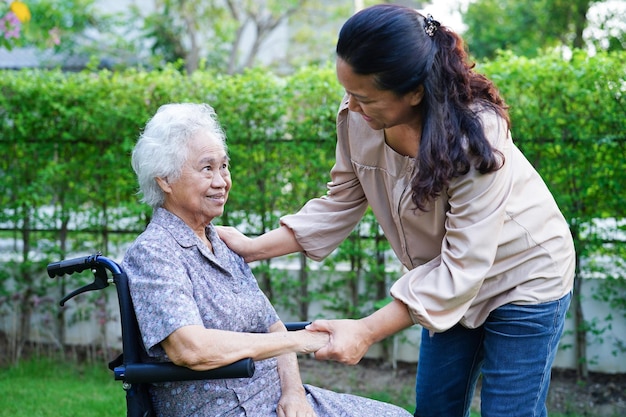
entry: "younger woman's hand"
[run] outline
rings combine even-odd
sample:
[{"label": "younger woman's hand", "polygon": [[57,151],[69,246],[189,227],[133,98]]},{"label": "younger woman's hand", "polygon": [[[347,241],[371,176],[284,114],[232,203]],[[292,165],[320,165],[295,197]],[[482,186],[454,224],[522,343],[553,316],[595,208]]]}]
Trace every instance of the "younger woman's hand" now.
[{"label": "younger woman's hand", "polygon": [[235,228],[230,226],[216,226],[215,228],[219,236],[226,244],[229,248],[241,256],[245,258],[252,239],[246,236]]},{"label": "younger woman's hand", "polygon": [[316,320],[305,328],[308,330],[330,333],[330,343],[326,346],[319,349],[315,354],[316,359],[323,360],[332,360],[351,365],[356,365],[367,352],[373,341],[367,326],[360,320]]}]

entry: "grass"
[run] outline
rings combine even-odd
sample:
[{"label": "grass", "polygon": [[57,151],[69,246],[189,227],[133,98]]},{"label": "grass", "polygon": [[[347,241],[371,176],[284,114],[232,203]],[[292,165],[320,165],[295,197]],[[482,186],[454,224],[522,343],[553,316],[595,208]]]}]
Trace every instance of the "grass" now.
[{"label": "grass", "polygon": [[[119,381],[114,381],[111,373],[104,364],[82,364],[55,362],[48,358],[23,361],[15,366],[0,369],[0,417],[120,417],[126,415],[125,394]],[[387,392],[366,392],[354,392],[353,393],[388,402],[392,401]],[[565,416],[551,415],[551,417],[582,417],[571,414]],[[412,406],[407,401],[405,408],[412,412]],[[478,413],[472,412],[471,417],[481,417]]]},{"label": "grass", "polygon": [[80,365],[54,362],[50,359],[34,359],[22,362],[16,366],[0,369],[0,417],[119,417],[126,415],[125,396],[121,383],[113,380],[112,374],[104,365]]},{"label": "grass", "polygon": [[[0,417],[120,417],[126,415],[125,396],[121,383],[113,380],[113,376],[104,363],[78,365],[70,362],[56,362],[46,358],[44,359],[29,359],[11,367],[0,369]],[[355,392],[353,393],[384,401],[391,402],[392,398],[385,392],[366,392]],[[412,413],[412,390],[407,390],[405,407]],[[480,417],[474,413],[471,417]]]}]

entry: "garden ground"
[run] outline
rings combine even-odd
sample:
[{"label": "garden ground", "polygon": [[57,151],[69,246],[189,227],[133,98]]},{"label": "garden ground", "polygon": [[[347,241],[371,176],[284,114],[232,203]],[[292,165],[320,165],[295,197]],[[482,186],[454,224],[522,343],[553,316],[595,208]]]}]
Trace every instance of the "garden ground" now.
[{"label": "garden ground", "polygon": [[[415,379],[415,364],[400,363],[395,370],[388,365],[382,365],[376,361],[366,359],[356,366],[348,366],[336,363],[317,361],[311,358],[300,358],[300,367],[304,382],[342,392],[371,392],[380,393],[379,399],[405,406],[414,404],[413,394]],[[601,417],[626,417],[626,374],[611,374],[591,373],[587,381],[578,381],[574,370],[554,369],[552,377],[552,381],[548,399],[548,408],[550,415]],[[472,407],[477,412],[480,408],[480,399],[478,391]]]},{"label": "garden ground", "polygon": [[[399,362],[396,369],[377,360],[365,359],[357,366],[348,366],[333,362],[318,361],[310,357],[300,356],[299,361],[303,382],[340,392],[360,394],[399,405],[411,410],[414,405],[415,364]],[[551,417],[626,417],[626,373],[617,374],[591,373],[586,381],[578,380],[574,370],[553,369],[551,388],[548,397],[548,410]],[[92,349],[73,346],[65,355],[72,362],[77,363],[84,362],[88,357],[94,363],[102,362],[102,366],[106,368],[106,363],[117,354],[113,352],[103,355],[108,359],[101,359],[102,352],[92,355]],[[23,359],[54,353],[54,347],[46,347],[27,345],[23,352]],[[0,370],[8,365],[8,341],[0,331]],[[477,413],[480,409],[480,397],[478,388],[472,407]]]}]

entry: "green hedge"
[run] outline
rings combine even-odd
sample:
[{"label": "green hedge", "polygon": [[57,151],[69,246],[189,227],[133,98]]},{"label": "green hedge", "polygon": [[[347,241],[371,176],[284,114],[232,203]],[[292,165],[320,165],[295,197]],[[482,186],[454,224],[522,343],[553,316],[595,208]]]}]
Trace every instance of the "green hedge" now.
[{"label": "green hedge", "polygon": [[[133,71],[64,73],[32,70],[2,72],[0,79],[0,149],[5,157],[0,164],[5,180],[0,184],[1,222],[6,227],[24,228],[25,210],[30,223],[54,230],[65,216],[92,209],[125,207],[133,212],[147,212],[136,203],[134,176],[129,166],[129,153],[143,125],[161,104],[179,101],[204,101],[214,106],[226,131],[233,162],[234,188],[230,204],[228,221],[236,225],[242,220],[234,216],[240,212],[266,220],[261,228],[249,232],[258,233],[275,226],[277,215],[295,210],[308,198],[321,194],[334,156],[335,114],[342,91],[335,78],[333,67],[305,68],[290,77],[280,77],[258,68],[234,77],[199,71],[189,78],[173,68],[158,72]],[[518,144],[542,173],[569,219],[581,217],[580,205],[590,198],[593,202],[584,204],[590,218],[613,216],[624,217],[621,200],[610,196],[624,195],[624,134],[626,130],[624,53],[590,57],[577,53],[568,62],[554,55],[531,59],[506,55],[477,67],[496,82],[511,107],[514,136]],[[94,215],[89,228],[101,228],[103,220]],[[57,212],[39,212],[37,208],[56,206]]]},{"label": "green hedge", "polygon": [[[199,71],[188,77],[172,67],[155,73],[135,70],[69,73],[33,70],[0,72],[0,174],[0,226],[3,238],[13,239],[16,258],[4,262],[0,274],[1,291],[8,297],[20,292],[22,301],[45,294],[51,284],[40,279],[46,262],[74,253],[98,250],[108,253],[140,232],[150,216],[149,210],[137,202],[135,179],[129,164],[131,149],[146,121],[162,103],[185,101],[206,102],[215,107],[228,138],[234,185],[223,223],[246,227],[247,233],[258,234],[277,226],[278,216],[298,209],[307,199],[323,194],[334,156],[336,108],[344,92],[336,80],[333,66],[303,68],[293,75],[281,77],[259,68],[234,76]],[[624,219],[626,108],[626,53],[601,54],[591,57],[577,52],[567,61],[554,54],[532,59],[506,55],[476,67],[496,82],[510,106],[515,140],[547,181],[572,228],[581,257],[607,251],[606,237],[599,239],[588,226],[593,219],[611,218]],[[347,285],[326,282],[321,285],[331,292],[348,286],[352,302],[347,304],[323,291],[309,295],[305,266],[297,283],[296,304],[324,296],[328,305],[350,315],[361,315],[374,306],[363,301],[381,298],[389,282],[396,278],[384,270],[384,254],[388,247],[370,215],[361,229],[369,236],[354,234],[326,265],[330,268],[338,260],[349,262],[352,270]],[[268,288],[274,283],[282,297],[294,289],[278,278],[268,265],[258,270]],[[307,308],[293,306],[305,315]]]},{"label": "green hedge", "polygon": [[514,136],[518,144],[549,183],[567,219],[587,220],[591,218],[624,217],[626,210],[619,197],[626,195],[625,165],[626,117],[626,54],[598,54],[592,58],[579,51],[567,62],[554,55],[531,59],[505,55],[496,61],[483,65],[482,69],[493,78],[510,104]]},{"label": "green hedge", "polygon": [[[234,188],[229,206],[229,213],[245,212],[259,215],[297,209],[297,202],[322,192],[333,154],[335,109],[341,93],[331,68],[318,69],[306,68],[288,78],[280,78],[261,70],[252,70],[240,75],[227,77],[218,74],[200,73],[188,78],[172,68],[161,72],[126,72],[70,73],[34,71],[4,72],[0,82],[0,148],[7,157],[1,162],[0,169],[10,179],[0,184],[0,196],[4,210],[0,219],[22,229],[25,217],[33,229],[57,228],[65,217],[95,210],[90,220],[80,226],[93,230],[101,229],[110,223],[101,218],[103,208],[124,208],[134,213],[147,211],[137,203],[135,180],[129,164],[129,154],[141,128],[160,105],[170,102],[187,101],[206,102],[214,106],[226,131],[233,163]],[[53,213],[36,210],[51,205],[56,209]],[[292,183],[291,194],[283,192]]]}]

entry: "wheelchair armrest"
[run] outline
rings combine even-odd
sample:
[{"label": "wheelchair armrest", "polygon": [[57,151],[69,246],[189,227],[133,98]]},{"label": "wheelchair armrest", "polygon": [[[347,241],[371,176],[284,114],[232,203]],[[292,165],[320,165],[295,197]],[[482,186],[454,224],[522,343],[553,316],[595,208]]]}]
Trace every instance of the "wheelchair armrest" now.
[{"label": "wheelchair armrest", "polygon": [[151,383],[209,379],[242,378],[250,378],[254,373],[255,369],[254,360],[247,358],[219,368],[203,371],[194,370],[167,362],[159,363],[132,363],[113,368],[115,380],[121,380],[127,383]]},{"label": "wheelchair armrest", "polygon": [[[255,365],[253,360],[249,358],[243,359],[228,365],[219,368],[203,371],[198,371],[194,370],[167,362],[152,362],[130,363],[125,365],[121,364],[123,358],[119,357],[119,362],[110,366],[114,373],[115,380],[120,380],[130,383],[151,383],[209,379],[242,378],[248,378],[254,375],[255,369]],[[303,322],[288,322],[284,323],[288,331],[302,330],[311,322],[305,321]]]},{"label": "wheelchair armrest", "polygon": [[312,323],[309,321],[302,321],[300,322],[285,322],[284,324],[288,331],[291,331],[302,330],[308,325]]}]

